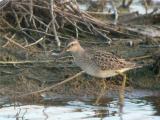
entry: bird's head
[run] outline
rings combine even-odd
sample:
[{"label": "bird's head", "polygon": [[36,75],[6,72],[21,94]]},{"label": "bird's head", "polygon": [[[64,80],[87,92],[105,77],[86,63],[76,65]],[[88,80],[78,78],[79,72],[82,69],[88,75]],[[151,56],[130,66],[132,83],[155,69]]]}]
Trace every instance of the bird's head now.
[{"label": "bird's head", "polygon": [[81,48],[79,41],[75,38],[71,38],[70,42],[69,42],[65,48],[65,51],[68,52],[76,52],[80,50]]},{"label": "bird's head", "polygon": [[60,57],[61,56],[67,52],[72,52],[70,53],[74,54],[80,53],[85,50],[81,47],[81,46],[78,40],[78,39],[72,37],[69,41],[65,48],[63,49],[64,50],[59,53],[52,53],[52,55]]}]

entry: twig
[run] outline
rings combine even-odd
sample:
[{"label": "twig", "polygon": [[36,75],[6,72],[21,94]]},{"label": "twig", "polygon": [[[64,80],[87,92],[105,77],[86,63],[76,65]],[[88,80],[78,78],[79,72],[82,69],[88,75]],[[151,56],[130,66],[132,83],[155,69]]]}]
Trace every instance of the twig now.
[{"label": "twig", "polygon": [[10,42],[16,45],[21,48],[26,50],[25,47],[24,47],[20,44],[14,41],[6,36],[3,37],[8,40]]},{"label": "twig", "polygon": [[[18,96],[18,97],[22,97],[35,94],[44,92],[52,89],[57,87],[66,83],[81,75],[85,72],[83,71],[80,72],[71,77],[64,80],[63,81],[49,87],[47,87],[43,89],[36,91],[28,93]],[[77,79],[75,79],[75,80],[76,80]]]},{"label": "twig", "polygon": [[44,39],[42,36],[40,39],[35,42],[25,46],[25,47],[29,47],[34,45],[38,43]]},{"label": "twig", "polygon": [[148,14],[148,4],[146,0],[143,0],[145,9],[146,14]]},{"label": "twig", "polygon": [[75,21],[74,25],[75,24],[76,36],[77,39],[79,35],[77,27],[77,23]]},{"label": "twig", "polygon": [[[18,32],[19,32],[23,34],[34,41],[36,41],[34,38],[24,31],[23,32],[23,27],[22,30],[18,30],[8,22],[4,19],[2,17],[3,22],[7,24],[10,28],[10,29],[15,31]],[[0,27],[0,29],[1,29],[1,28]]]},{"label": "twig", "polygon": [[15,10],[13,8],[12,10],[13,12],[16,20],[18,29],[21,29],[21,27],[19,19],[17,14]]},{"label": "twig", "polygon": [[[55,35],[51,34],[41,31],[32,29],[26,28],[21,29],[24,31],[22,32],[26,31],[30,31],[40,33],[46,35],[50,37],[55,37],[53,36]],[[61,36],[57,36],[60,38],[66,39],[70,39],[69,38]],[[34,39],[34,41],[35,41],[35,40]]]},{"label": "twig", "polygon": [[46,28],[45,32],[48,33],[50,26],[52,22],[53,21],[49,22]]},{"label": "twig", "polygon": [[133,0],[128,1],[127,5],[126,2],[126,0],[123,0],[122,3],[122,5],[120,5],[124,8],[127,8],[132,4]]},{"label": "twig", "polygon": [[55,25],[55,20],[56,20],[54,15],[54,11],[52,10],[54,10],[53,6],[54,4],[53,0],[50,0],[51,7],[51,11],[49,12],[51,12],[52,20],[52,24],[53,30],[55,37],[55,38],[57,42],[58,47],[62,46],[61,45],[61,43],[58,37]]},{"label": "twig", "polygon": [[43,60],[39,61],[35,61],[31,60],[33,61],[29,60],[25,60],[27,61],[0,61],[0,64],[21,64],[34,63],[46,63],[55,62],[55,60],[45,60],[41,61]]},{"label": "twig", "polygon": [[[9,40],[1,47],[5,48],[9,43]],[[16,34],[13,34],[11,38],[10,39],[13,39],[14,38]]]},{"label": "twig", "polygon": [[129,2],[128,0],[127,7],[128,8],[129,8],[133,1],[134,0],[130,0]]},{"label": "twig", "polygon": [[32,20],[33,12],[33,0],[30,0],[30,11],[31,13],[30,18],[30,22]]},{"label": "twig", "polygon": [[150,58],[153,56],[151,55],[144,55],[146,56],[141,56],[128,59],[131,61],[136,60],[140,60]]},{"label": "twig", "polygon": [[86,11],[86,13],[93,15],[107,15],[105,16],[110,15],[112,15],[110,13],[106,12],[98,12],[90,11]]},{"label": "twig", "polygon": [[118,21],[118,12],[116,7],[113,1],[111,1],[111,4],[114,11],[114,20],[113,24],[116,25]]},{"label": "twig", "polygon": [[98,30],[91,24],[92,27],[95,32],[96,32],[105,38],[110,42],[112,42],[112,39],[107,36],[107,35],[103,33]]},{"label": "twig", "polygon": [[[32,17],[41,24],[47,27],[47,24],[42,21],[43,20],[38,19],[38,17],[33,14]],[[26,13],[30,14],[30,11],[29,11],[25,8],[21,6],[18,6],[26,12]]]},{"label": "twig", "polygon": [[160,48],[160,44],[158,45],[140,45],[141,48]]}]

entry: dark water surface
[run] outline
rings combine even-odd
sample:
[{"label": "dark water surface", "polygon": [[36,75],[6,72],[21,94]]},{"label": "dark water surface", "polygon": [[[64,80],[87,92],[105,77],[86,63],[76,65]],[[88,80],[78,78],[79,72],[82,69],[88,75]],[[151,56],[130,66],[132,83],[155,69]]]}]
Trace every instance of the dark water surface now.
[{"label": "dark water surface", "polygon": [[41,105],[22,105],[24,104],[14,106],[9,104],[7,104],[3,105],[0,109],[0,120],[160,120],[160,97],[150,96],[146,96],[148,97],[136,98],[127,98],[126,97],[124,106],[122,108],[122,113],[119,111],[121,111],[118,103],[118,99],[114,98],[115,99],[109,98],[104,98],[101,103],[100,105],[95,105],[95,100],[87,100],[83,101],[75,100],[68,101],[54,102],[54,100],[52,105],[45,106]]}]

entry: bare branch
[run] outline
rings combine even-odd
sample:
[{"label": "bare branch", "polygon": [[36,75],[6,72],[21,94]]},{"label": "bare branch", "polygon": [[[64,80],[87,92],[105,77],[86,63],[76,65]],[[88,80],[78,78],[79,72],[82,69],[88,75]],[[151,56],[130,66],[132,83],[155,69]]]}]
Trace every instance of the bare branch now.
[{"label": "bare branch", "polygon": [[73,78],[75,78],[83,74],[85,72],[83,71],[80,72],[71,77],[64,80],[63,81],[53,85],[49,87],[47,87],[43,89],[36,91],[28,93],[18,96],[18,97],[22,97],[35,94],[44,92],[52,89],[64,84],[72,80],[77,80]]},{"label": "bare branch", "polygon": [[11,39],[6,36],[4,36],[5,39],[19,47],[26,50],[25,47],[24,47],[20,44]]},{"label": "bare branch", "polygon": [[56,21],[55,23],[56,20],[54,15],[54,11],[52,10],[54,10],[53,6],[54,4],[53,0],[50,0],[51,9],[50,13],[51,11],[52,20],[52,24],[53,30],[55,37],[56,42],[57,40],[57,46],[60,47],[61,45],[61,43],[57,34],[57,33],[55,25]]}]

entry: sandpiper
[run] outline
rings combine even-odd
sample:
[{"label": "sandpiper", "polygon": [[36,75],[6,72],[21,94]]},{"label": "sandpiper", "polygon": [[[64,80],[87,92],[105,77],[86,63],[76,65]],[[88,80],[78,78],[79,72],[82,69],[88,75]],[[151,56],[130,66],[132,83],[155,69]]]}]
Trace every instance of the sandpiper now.
[{"label": "sandpiper", "polygon": [[[123,80],[122,85],[120,91],[119,97],[122,104],[123,104],[124,94],[125,85],[126,81],[126,75],[122,73],[124,73],[126,71],[139,67],[134,63],[130,62],[120,58],[113,54],[109,52],[101,51],[96,51],[96,52],[85,49],[81,46],[78,40],[79,39],[72,38],[70,42],[68,43],[66,47],[62,53],[66,52],[70,52],[73,55],[75,63],[84,71],[89,75],[101,78],[106,78],[118,75],[119,74],[123,76]],[[106,86],[104,79],[103,80],[104,87],[101,93],[104,93]],[[101,94],[96,101],[97,104],[103,94]]]},{"label": "sandpiper", "polygon": [[78,40],[74,38],[71,38],[73,39],[69,42],[64,51],[67,52],[71,52],[74,58],[74,60],[76,64],[77,65],[88,74],[92,76],[98,77],[101,78],[106,78],[114,76],[134,68],[136,67],[136,64],[119,58],[115,55],[111,53],[102,51],[97,51],[93,53],[93,51],[89,51],[89,50],[83,48],[80,44]]}]

